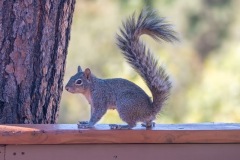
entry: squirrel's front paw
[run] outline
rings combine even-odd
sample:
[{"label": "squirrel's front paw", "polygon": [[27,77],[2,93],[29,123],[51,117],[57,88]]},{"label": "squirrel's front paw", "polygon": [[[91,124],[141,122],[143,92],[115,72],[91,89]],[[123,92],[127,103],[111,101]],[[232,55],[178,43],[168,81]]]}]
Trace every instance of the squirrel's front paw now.
[{"label": "squirrel's front paw", "polygon": [[89,128],[93,128],[93,125],[89,124],[89,122],[87,121],[79,121],[78,125],[77,123],[78,127],[79,128],[83,128],[81,129]]},{"label": "squirrel's front paw", "polygon": [[79,124],[85,125],[83,124],[89,124],[89,122],[87,121],[79,121]]}]

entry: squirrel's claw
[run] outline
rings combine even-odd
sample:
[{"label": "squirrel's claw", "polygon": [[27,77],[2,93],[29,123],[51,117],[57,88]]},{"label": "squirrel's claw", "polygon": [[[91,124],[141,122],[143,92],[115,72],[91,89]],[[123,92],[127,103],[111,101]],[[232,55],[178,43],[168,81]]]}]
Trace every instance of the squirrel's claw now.
[{"label": "squirrel's claw", "polygon": [[146,123],[142,123],[141,125],[142,127],[151,128],[155,127],[155,122],[148,122]]},{"label": "squirrel's claw", "polygon": [[113,124],[109,124],[110,128],[111,129],[115,130],[120,129],[130,129],[132,128],[128,125],[121,125]]},{"label": "squirrel's claw", "polygon": [[78,127],[79,128],[84,129],[89,128],[93,128],[93,125],[90,125],[88,121],[79,121],[78,125],[77,123]]},{"label": "squirrel's claw", "polygon": [[115,124],[109,124],[110,129],[119,129],[119,125]]}]

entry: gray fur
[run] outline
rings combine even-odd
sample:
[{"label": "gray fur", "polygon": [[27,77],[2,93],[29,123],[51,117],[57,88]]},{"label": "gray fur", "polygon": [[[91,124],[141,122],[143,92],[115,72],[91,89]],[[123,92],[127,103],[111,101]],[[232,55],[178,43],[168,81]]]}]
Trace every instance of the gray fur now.
[{"label": "gray fur", "polygon": [[151,127],[152,123],[168,96],[171,87],[171,83],[163,68],[158,65],[157,61],[152,54],[138,38],[143,34],[147,34],[157,40],[164,40],[170,42],[177,40],[175,33],[171,28],[171,25],[165,23],[164,19],[157,16],[156,11],[143,10],[137,19],[136,19],[134,15],[127,20],[123,25],[123,29],[120,29],[121,35],[117,35],[117,44],[121,50],[126,59],[135,70],[142,76],[152,93],[153,97],[153,102],[149,97],[139,86],[127,80],[119,78],[109,79],[101,79],[94,76],[88,68],[83,71],[79,65],[78,72],[70,79],[65,88],[72,93],[82,93],[88,100],[91,106],[91,117],[88,123],[84,122],[79,124],[82,128],[91,127],[96,124],[105,113],[106,113],[107,109],[117,109],[118,113],[122,120],[129,124],[125,126],[117,126],[113,125],[112,128],[121,128],[119,129],[131,128],[135,126],[137,122],[144,122],[146,127]]},{"label": "gray fur", "polygon": [[176,33],[172,28],[170,24],[166,23],[164,18],[159,17],[155,11],[144,9],[140,14],[137,19],[134,14],[123,24],[123,28],[120,29],[121,35],[117,35],[117,45],[121,50],[125,57],[127,61],[141,76],[145,81],[152,93],[153,99],[153,106],[155,114],[159,112],[164,102],[168,97],[171,86],[171,83],[163,67],[159,66],[157,61],[154,57],[150,50],[146,48],[145,44],[139,40],[141,35],[146,34],[158,41],[165,40],[163,41],[171,42],[178,41],[178,38],[176,37]]}]

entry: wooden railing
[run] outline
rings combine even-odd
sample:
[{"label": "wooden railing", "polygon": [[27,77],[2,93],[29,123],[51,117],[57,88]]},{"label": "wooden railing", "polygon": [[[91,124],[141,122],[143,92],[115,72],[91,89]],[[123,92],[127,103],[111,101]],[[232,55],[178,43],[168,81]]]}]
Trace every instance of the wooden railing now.
[{"label": "wooden railing", "polygon": [[51,124],[25,125],[21,124],[13,125],[0,125],[0,160],[25,159],[42,159],[46,160],[51,159],[100,159],[162,159],[174,159],[183,160],[190,159],[194,160],[201,159],[225,159],[229,160],[233,159],[240,160],[240,124],[232,123],[205,123],[203,124],[158,124],[155,128],[146,130],[145,128],[139,126],[131,130],[111,130],[108,125],[98,125],[93,129],[78,129],[77,124]]}]

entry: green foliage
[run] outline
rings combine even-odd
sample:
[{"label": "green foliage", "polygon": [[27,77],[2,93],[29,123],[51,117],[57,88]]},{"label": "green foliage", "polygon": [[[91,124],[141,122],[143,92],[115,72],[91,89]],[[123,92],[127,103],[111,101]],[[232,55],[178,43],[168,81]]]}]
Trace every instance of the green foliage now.
[{"label": "green foliage", "polygon": [[[149,91],[144,83],[128,64],[124,60],[115,44],[115,34],[121,25],[121,21],[131,15],[133,11],[138,11],[145,6],[149,6],[154,8],[176,26],[176,30],[180,33],[181,38],[181,42],[177,44],[159,44],[146,37],[143,38],[170,75],[173,85],[172,93],[168,102],[157,120],[158,123],[180,123],[203,122],[240,122],[240,52],[239,41],[240,33],[239,31],[240,19],[238,6],[240,6],[239,1],[213,0],[200,0],[190,1],[184,0],[180,1],[172,0],[156,1],[158,0],[146,1],[124,1],[118,0],[112,1],[108,0],[102,1],[98,0],[94,1],[79,0],[76,5],[73,21],[70,44],[68,51],[67,63],[64,84],[77,71],[77,65],[81,65],[84,68],[89,67],[95,75],[104,78],[108,78],[121,77],[133,81],[144,89],[151,96]],[[85,98],[80,95],[75,95],[68,93],[64,90],[61,103],[59,123],[75,123],[79,120],[87,120],[90,116],[90,108],[88,103]],[[122,123],[116,111],[109,111],[102,119],[99,123]]]}]

